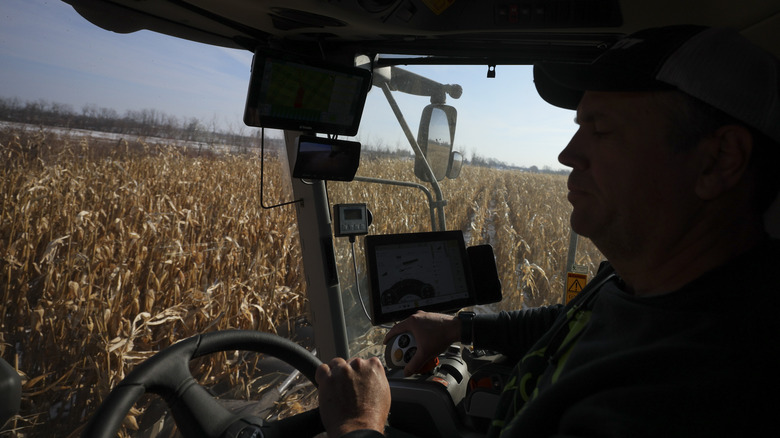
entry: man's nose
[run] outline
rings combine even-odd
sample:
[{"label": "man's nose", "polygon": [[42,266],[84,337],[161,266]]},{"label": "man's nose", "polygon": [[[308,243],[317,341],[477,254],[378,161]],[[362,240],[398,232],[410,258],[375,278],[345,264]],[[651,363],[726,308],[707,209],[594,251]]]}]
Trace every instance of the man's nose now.
[{"label": "man's nose", "polygon": [[581,129],[578,129],[564,149],[558,154],[558,161],[562,164],[573,169],[580,169],[587,166],[587,160],[585,156],[582,152],[583,142],[581,131]]}]

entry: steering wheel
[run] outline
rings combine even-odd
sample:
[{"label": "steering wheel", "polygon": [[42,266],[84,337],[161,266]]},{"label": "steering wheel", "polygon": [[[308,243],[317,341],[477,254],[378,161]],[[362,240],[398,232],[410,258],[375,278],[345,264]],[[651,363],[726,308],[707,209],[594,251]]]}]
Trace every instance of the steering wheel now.
[{"label": "steering wheel", "polygon": [[291,341],[271,334],[254,331],[228,330],[197,335],[175,344],[156,354],[136,367],[111,392],[92,417],[83,433],[82,437],[115,437],[120,425],[138,398],[147,391],[162,396],[166,401],[183,436],[211,438],[223,437],[254,436],[268,438],[290,436],[313,436],[324,430],[319,417],[319,409],[314,409],[282,420],[270,422],[254,417],[239,417],[220,405],[192,376],[188,364],[190,360],[209,354],[222,351],[245,350],[266,353],[282,360],[297,369],[315,385],[315,370],[321,363],[319,359],[307,350]]}]

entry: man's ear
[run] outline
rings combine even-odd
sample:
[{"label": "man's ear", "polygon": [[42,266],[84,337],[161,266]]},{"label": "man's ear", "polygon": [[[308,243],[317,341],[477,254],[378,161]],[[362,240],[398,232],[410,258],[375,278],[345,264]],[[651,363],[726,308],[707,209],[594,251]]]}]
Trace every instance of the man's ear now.
[{"label": "man's ear", "polygon": [[749,129],[739,125],[724,125],[716,130],[712,135],[702,140],[699,146],[699,151],[703,157],[701,169],[696,186],[696,194],[701,198],[707,200],[716,198],[726,191],[739,183],[748,167],[753,148],[753,139]]}]

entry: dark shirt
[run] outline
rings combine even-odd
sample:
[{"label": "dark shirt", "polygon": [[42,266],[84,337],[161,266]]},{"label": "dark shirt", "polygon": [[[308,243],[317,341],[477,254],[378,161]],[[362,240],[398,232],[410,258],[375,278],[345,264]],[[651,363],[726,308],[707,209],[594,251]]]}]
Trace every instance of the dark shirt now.
[{"label": "dark shirt", "polygon": [[[780,387],[780,343],[776,341],[780,330],[780,285],[774,278],[774,268],[780,261],[780,247],[772,241],[672,293],[646,298],[636,297],[622,289],[619,278],[614,277],[600,288],[585,305],[576,311],[577,300],[565,308],[555,308],[558,318],[530,349],[515,371],[516,378],[502,400],[491,435],[532,437],[573,436],[625,437],[768,436],[777,433],[772,412],[776,403],[768,402]],[[475,346],[480,338],[476,330],[484,329],[513,331],[526,326],[537,332],[549,321],[549,315],[521,311],[475,323]]]}]

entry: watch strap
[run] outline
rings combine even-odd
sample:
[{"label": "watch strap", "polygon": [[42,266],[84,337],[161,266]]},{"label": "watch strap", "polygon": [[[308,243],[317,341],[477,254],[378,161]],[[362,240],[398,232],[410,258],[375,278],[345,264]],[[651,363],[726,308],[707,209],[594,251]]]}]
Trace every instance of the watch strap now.
[{"label": "watch strap", "polygon": [[470,311],[458,312],[457,316],[461,324],[461,343],[465,345],[471,345],[473,342],[473,333],[475,313]]}]

